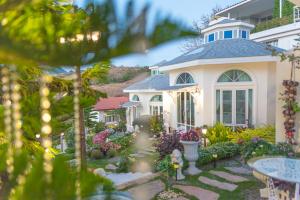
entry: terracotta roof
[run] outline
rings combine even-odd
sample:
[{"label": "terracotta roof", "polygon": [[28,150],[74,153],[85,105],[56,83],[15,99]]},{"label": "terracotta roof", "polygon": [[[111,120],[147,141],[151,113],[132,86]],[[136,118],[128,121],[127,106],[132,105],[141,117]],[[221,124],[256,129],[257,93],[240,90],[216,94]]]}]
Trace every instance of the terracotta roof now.
[{"label": "terracotta roof", "polygon": [[121,105],[129,101],[129,98],[127,97],[108,97],[110,98],[105,98],[99,99],[95,106],[94,105],[94,110],[100,111],[107,110],[113,110],[117,109],[122,108]]}]

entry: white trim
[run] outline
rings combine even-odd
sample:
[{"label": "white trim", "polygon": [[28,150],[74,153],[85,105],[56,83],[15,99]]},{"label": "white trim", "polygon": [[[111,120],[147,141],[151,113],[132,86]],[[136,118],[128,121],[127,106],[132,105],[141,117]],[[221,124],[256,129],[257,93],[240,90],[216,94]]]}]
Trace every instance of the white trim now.
[{"label": "white trim", "polygon": [[258,42],[263,41],[271,40],[280,38],[292,35],[296,35],[300,33],[300,22],[295,22],[297,23],[294,23],[277,27],[263,31],[251,34],[250,35],[250,39]]},{"label": "white trim", "polygon": [[223,64],[228,64],[247,63],[266,62],[275,62],[279,61],[279,58],[274,56],[257,56],[253,57],[245,57],[231,58],[227,58],[207,59],[202,59],[190,61],[185,62],[171,65],[164,66],[160,68],[160,71],[167,71],[171,70],[180,69],[187,67],[200,66],[206,65]]},{"label": "white trim", "polygon": [[243,22],[234,22],[230,23],[220,24],[213,25],[209,27],[202,30],[201,33],[205,34],[206,33],[211,31],[215,29],[230,27],[234,27],[232,28],[239,26],[241,26],[251,28],[255,28],[255,26],[251,24]]},{"label": "white trim", "polygon": [[232,9],[243,5],[248,3],[252,1],[253,0],[246,0],[244,1],[243,1],[239,3],[237,3],[222,10],[216,13],[216,15],[219,15]]}]

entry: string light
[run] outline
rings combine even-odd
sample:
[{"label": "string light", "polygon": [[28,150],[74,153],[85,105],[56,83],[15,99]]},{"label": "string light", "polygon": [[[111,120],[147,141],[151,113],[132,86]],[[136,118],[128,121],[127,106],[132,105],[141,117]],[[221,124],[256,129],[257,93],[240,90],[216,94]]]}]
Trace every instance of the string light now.
[{"label": "string light", "polygon": [[51,120],[51,115],[49,110],[51,105],[49,98],[50,91],[48,87],[48,84],[52,82],[52,77],[44,74],[41,78],[40,95],[41,99],[40,103],[41,109],[41,119],[42,123],[41,128],[41,134],[37,134],[36,136],[37,140],[41,135],[42,137],[42,144],[45,150],[43,155],[44,161],[44,168],[46,180],[48,184],[50,184],[52,180],[51,179],[51,174],[53,170],[52,159],[50,148],[52,147],[52,141],[50,137],[51,132],[52,134],[52,129],[50,124]]},{"label": "string light", "polygon": [[14,144],[16,152],[18,153],[20,152],[23,145],[22,138],[22,131],[21,129],[22,125],[20,109],[21,108],[20,103],[21,96],[20,93],[21,86],[20,85],[18,82],[18,78],[15,67],[12,67],[11,80],[12,78],[11,89],[12,109],[13,126],[14,134]]},{"label": "string light", "polygon": [[12,172],[13,174],[14,167],[13,163],[14,163],[13,152],[13,148],[12,125],[12,119],[11,112],[12,114],[11,107],[12,102],[11,104],[10,84],[10,73],[8,68],[7,67],[3,67],[1,71],[2,75],[2,80],[1,78],[2,84],[3,99],[4,105],[4,119],[5,131],[8,141],[8,146],[6,162],[7,166],[7,172],[10,179],[12,176]]},{"label": "string light", "polygon": [[[79,82],[80,76],[79,78],[76,72],[76,77],[73,84],[74,84],[74,117],[75,135],[75,158],[76,156],[77,165],[78,175],[80,175],[81,169],[81,153],[80,134],[80,112],[79,93]],[[76,181],[76,194],[77,200],[80,200],[81,198],[80,185],[80,180],[79,182],[80,176]]]}]

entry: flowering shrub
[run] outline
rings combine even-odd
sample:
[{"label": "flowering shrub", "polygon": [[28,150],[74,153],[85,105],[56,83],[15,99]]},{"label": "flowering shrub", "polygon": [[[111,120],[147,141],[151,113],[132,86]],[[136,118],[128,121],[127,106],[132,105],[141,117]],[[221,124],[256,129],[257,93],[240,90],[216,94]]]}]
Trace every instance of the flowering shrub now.
[{"label": "flowering shrub", "polygon": [[168,134],[164,133],[159,139],[158,141],[155,145],[156,149],[159,153],[160,154],[160,158],[164,158],[167,155],[171,154],[174,149],[179,149],[177,150],[183,151],[183,147],[181,143],[180,142],[180,134],[176,133],[172,134]]},{"label": "flowering shrub", "polygon": [[182,132],[180,133],[181,137],[180,135],[180,140],[185,141],[195,141],[195,142],[199,141],[199,137],[196,131],[192,130],[190,130],[186,132]]},{"label": "flowering shrub", "polygon": [[100,150],[103,154],[105,157],[109,151],[116,151],[120,149],[121,147],[121,145],[113,143],[114,142],[107,141],[109,136],[112,133],[108,130],[105,130],[97,134],[93,137],[93,144],[98,145]]},{"label": "flowering shrub", "polygon": [[93,137],[93,144],[97,144],[100,145],[106,142],[107,139],[110,134],[111,133],[107,130],[105,130],[97,134]]}]

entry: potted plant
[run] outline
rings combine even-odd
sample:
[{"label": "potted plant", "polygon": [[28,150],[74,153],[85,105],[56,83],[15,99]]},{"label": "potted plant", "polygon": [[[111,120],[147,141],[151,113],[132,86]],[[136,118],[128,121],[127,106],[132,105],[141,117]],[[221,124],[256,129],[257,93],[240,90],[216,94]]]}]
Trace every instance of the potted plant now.
[{"label": "potted plant", "polygon": [[184,155],[185,159],[189,162],[189,166],[187,170],[186,171],[187,174],[191,175],[195,175],[201,172],[201,170],[197,168],[195,164],[199,157],[198,153],[198,149],[199,143],[200,142],[198,134],[193,130],[192,130],[185,132],[181,133],[180,141],[183,145],[184,149]]}]

